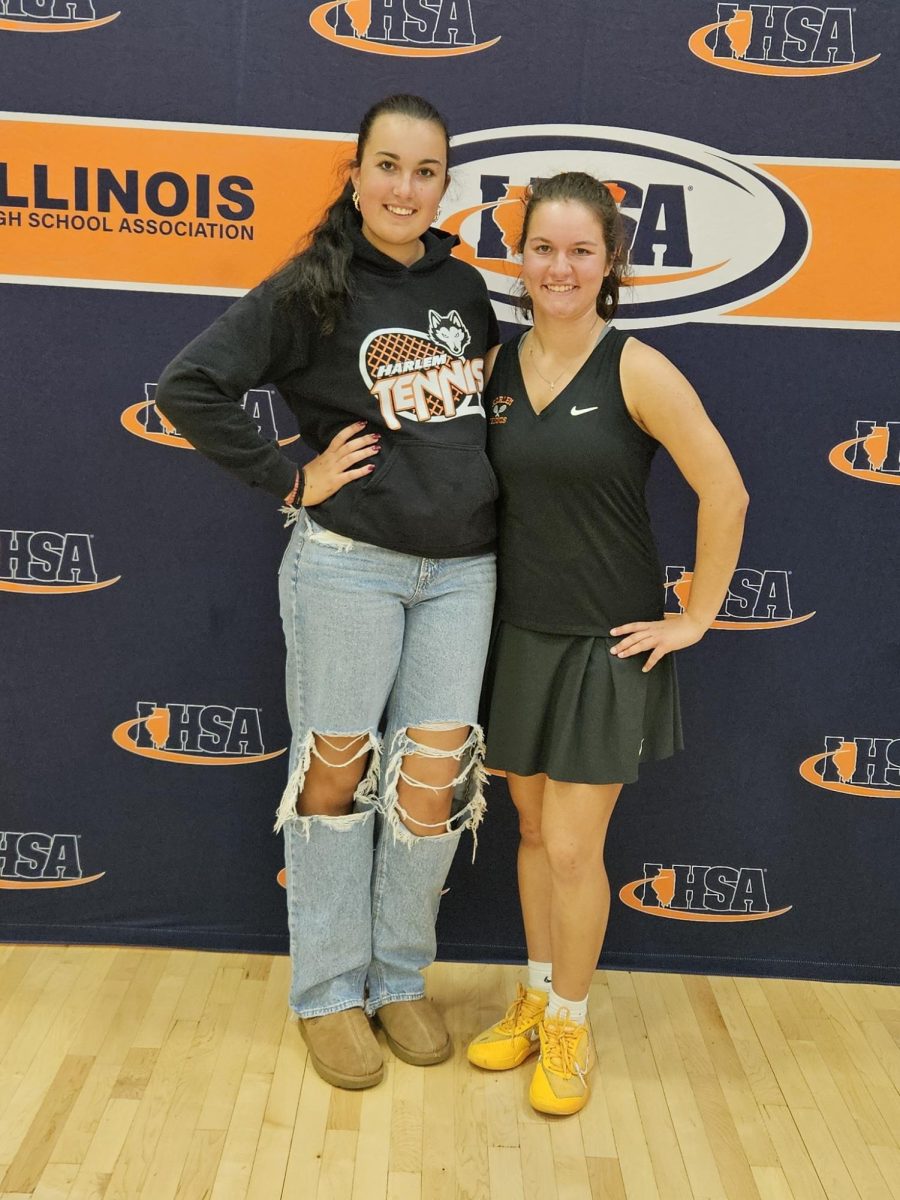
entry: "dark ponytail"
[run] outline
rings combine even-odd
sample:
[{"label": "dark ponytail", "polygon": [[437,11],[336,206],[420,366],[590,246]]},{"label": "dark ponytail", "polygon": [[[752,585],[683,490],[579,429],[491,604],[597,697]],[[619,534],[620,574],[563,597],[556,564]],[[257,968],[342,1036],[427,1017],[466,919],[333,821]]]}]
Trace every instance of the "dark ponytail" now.
[{"label": "dark ponytail", "polygon": [[[353,254],[352,233],[361,229],[361,220],[353,201],[353,187],[348,178],[339,195],[326,211],[321,222],[309,234],[305,248],[286,263],[273,277],[277,297],[283,304],[304,306],[316,318],[321,334],[332,334],[340,317],[355,295],[350,267]],[[386,97],[372,106],[364,115],[359,129],[355,158],[346,167],[359,166],[374,122],[381,115],[398,115],[435,124],[443,131],[449,158],[449,133],[444,119],[428,101],[413,95],[399,94]]]}]

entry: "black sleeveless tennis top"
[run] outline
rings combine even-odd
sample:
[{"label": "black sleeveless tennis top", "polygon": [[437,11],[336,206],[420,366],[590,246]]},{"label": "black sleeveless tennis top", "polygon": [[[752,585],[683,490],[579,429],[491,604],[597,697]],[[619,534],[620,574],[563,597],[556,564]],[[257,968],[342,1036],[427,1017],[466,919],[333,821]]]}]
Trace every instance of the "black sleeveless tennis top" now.
[{"label": "black sleeveless tennis top", "polygon": [[657,441],[641,430],[628,413],[620,384],[619,363],[628,335],[609,325],[577,374],[539,415],[531,407],[519,365],[519,337],[501,346],[485,396],[488,419],[488,452],[500,485],[499,584],[498,617],[520,627],[553,633],[608,636],[611,628],[630,621],[661,619],[665,586],[651,530],[644,491]]}]

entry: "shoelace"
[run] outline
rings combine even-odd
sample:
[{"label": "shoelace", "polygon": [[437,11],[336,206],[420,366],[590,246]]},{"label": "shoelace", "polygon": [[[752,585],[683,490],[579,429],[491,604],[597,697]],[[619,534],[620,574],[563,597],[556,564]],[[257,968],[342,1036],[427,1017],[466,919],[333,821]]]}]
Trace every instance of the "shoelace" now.
[{"label": "shoelace", "polygon": [[568,1011],[562,1010],[558,1017],[545,1017],[543,1028],[545,1036],[542,1052],[542,1056],[550,1070],[565,1078],[571,1078],[576,1072],[583,1081],[584,1070],[577,1061],[576,1054],[583,1027],[568,1020]]},{"label": "shoelace", "polygon": [[533,1023],[535,1018],[543,1011],[543,1006],[536,1004],[528,999],[527,992],[522,984],[517,984],[517,995],[503,1019],[497,1025],[498,1032],[506,1034],[516,1034],[524,1027]]}]

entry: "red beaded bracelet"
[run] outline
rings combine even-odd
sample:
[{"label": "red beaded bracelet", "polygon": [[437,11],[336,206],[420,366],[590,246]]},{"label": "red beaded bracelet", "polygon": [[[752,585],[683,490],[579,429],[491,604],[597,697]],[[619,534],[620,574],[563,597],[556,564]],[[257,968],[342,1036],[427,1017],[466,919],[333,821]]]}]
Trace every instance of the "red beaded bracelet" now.
[{"label": "red beaded bracelet", "polygon": [[302,466],[298,468],[297,477],[294,486],[291,491],[285,499],[285,504],[292,507],[298,508],[302,507],[306,481],[305,476],[305,470]]}]

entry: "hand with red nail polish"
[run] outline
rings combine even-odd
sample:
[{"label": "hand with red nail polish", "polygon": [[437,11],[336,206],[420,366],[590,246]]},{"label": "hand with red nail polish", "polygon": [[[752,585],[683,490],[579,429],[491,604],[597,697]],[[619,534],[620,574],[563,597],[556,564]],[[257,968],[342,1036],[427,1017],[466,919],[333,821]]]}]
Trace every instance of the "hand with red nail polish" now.
[{"label": "hand with red nail polish", "polygon": [[311,507],[320,504],[334,494],[349,482],[367,475],[375,469],[375,464],[363,461],[380,452],[381,434],[361,434],[360,430],[365,428],[367,422],[358,422],[339,431],[332,440],[327,449],[310,461],[305,468],[304,507]]}]

